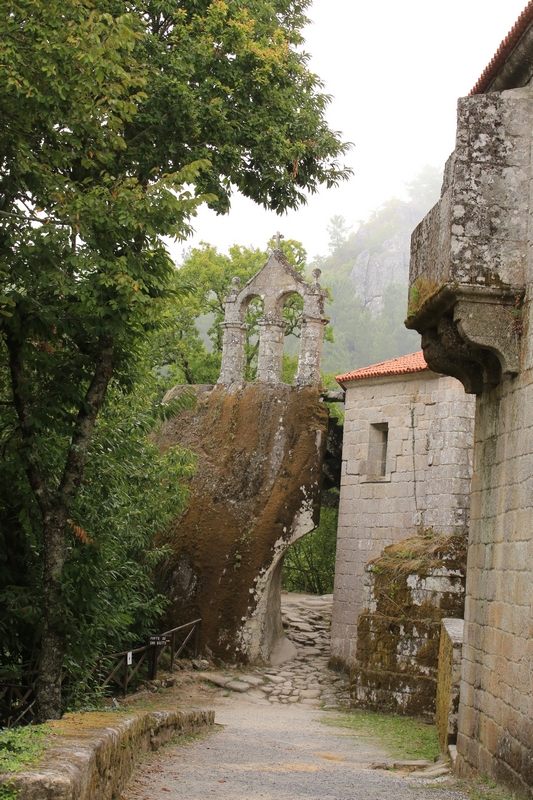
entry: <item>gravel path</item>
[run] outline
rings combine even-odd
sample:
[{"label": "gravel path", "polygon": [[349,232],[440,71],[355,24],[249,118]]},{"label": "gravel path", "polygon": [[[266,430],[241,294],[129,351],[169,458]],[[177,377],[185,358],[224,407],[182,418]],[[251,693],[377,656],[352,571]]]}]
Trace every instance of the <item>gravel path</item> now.
[{"label": "gravel path", "polygon": [[467,794],[430,782],[422,789],[422,781],[369,768],[373,761],[386,759],[389,754],[364,740],[359,740],[342,729],[321,724],[320,718],[333,714],[298,704],[284,706],[280,704],[273,705],[248,695],[233,695],[216,706],[216,718],[222,729],[203,739],[184,745],[170,745],[164,752],[153,757],[140,769],[124,797],[133,800],[202,800],[211,796],[226,800],[402,800],[468,800]]},{"label": "gravel path", "polygon": [[332,597],[314,598],[283,593],[282,608],[286,634],[293,643],[293,659],[274,668],[260,668],[243,673],[232,669],[201,673],[202,678],[216,683],[221,687],[214,700],[218,730],[202,739],[183,744],[169,746],[159,753],[149,756],[122,797],[126,800],[200,800],[211,797],[223,800],[391,800],[468,800],[468,795],[453,788],[454,780],[446,777],[433,781],[371,768],[373,762],[391,761],[391,754],[364,738],[359,738],[345,729],[323,724],[320,720],[336,717],[349,698],[345,680],[326,668]]}]

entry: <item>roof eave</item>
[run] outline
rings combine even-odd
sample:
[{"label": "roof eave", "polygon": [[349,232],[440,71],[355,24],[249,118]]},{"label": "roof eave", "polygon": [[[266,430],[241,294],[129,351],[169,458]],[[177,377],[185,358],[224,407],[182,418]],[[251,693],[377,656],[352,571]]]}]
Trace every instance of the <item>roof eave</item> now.
[{"label": "roof eave", "polygon": [[526,86],[533,76],[533,0],[530,0],[528,4],[488,65],[471,91],[470,95],[481,94]]},{"label": "roof eave", "polygon": [[348,387],[344,384],[354,384],[369,380],[399,378],[406,378],[407,376],[418,375],[425,372],[432,372],[428,366],[423,369],[411,370],[407,370],[400,372],[386,372],[349,378],[343,378],[343,376],[338,376],[335,378],[338,384],[346,391]]}]

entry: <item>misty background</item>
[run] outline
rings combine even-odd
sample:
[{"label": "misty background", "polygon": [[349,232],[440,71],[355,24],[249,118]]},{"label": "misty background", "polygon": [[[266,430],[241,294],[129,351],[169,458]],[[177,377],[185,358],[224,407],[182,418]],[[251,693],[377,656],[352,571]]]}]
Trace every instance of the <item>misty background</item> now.
[{"label": "misty background", "polygon": [[402,326],[406,314],[409,241],[412,230],[438,198],[442,168],[454,145],[457,98],[468,94],[525,6],[525,0],[449,0],[445,3],[432,0],[380,0],[371,4],[349,0],[315,0],[309,12],[311,22],[305,33],[311,68],[323,79],[325,92],[331,95],[327,121],[353,144],[348,160],[354,176],[336,189],[323,189],[310,197],[306,206],[278,217],[235,192],[230,213],[221,217],[203,206],[194,224],[195,234],[184,243],[172,243],[171,252],[179,265],[204,241],[223,253],[232,245],[263,249],[278,229],[288,239],[300,241],[307,252],[308,271],[317,266],[322,269],[321,285],[330,287],[333,302],[328,306],[335,342],[325,342],[323,372],[337,374],[419,349],[420,337]]}]

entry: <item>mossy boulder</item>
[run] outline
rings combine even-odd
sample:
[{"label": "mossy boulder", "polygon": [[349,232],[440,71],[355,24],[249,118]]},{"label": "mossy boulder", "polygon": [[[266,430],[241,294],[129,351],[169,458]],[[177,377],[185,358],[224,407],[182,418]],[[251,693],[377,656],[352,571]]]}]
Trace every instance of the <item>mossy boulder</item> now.
[{"label": "mossy boulder", "polygon": [[198,456],[198,470],[190,485],[190,506],[159,535],[158,544],[170,545],[171,555],[158,574],[158,587],[171,602],[164,622],[169,628],[201,616],[201,646],[204,652],[224,661],[265,661],[283,634],[280,610],[281,571],[284,552],[292,542],[315,527],[318,521],[323,459],[328,429],[328,411],[320,401],[319,388],[249,383],[230,387],[196,387],[198,401],[195,407],[181,413],[165,424],[157,439],[162,448],[177,444],[192,449]]}]

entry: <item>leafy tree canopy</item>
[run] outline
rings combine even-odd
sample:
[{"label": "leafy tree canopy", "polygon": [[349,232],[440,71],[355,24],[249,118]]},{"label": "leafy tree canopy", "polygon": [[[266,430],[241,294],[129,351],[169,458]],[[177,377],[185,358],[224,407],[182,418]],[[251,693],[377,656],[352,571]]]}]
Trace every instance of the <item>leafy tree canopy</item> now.
[{"label": "leafy tree canopy", "polygon": [[118,12],[130,11],[144,20],[147,28],[135,55],[147,70],[146,97],[125,130],[130,154],[142,165],[143,175],[149,181],[153,170],[173,173],[192,161],[207,160],[211,163],[197,179],[198,190],[216,196],[210,204],[221,212],[227,210],[233,186],[261,205],[280,212],[306,202],[306,192],[315,192],[322,185],[333,186],[350,173],[339,161],[348,148],[325,123],[324,113],[330,98],[322,92],[322,81],[308,69],[309,56],[304,52],[301,30],[308,21],[305,13],[312,0],[145,0],[141,2],[116,2]]},{"label": "leafy tree canopy", "polygon": [[26,517],[33,541],[41,540],[39,585],[35,587],[43,612],[38,699],[41,718],[56,718],[61,712],[60,677],[67,644],[68,615],[64,579],[72,555],[69,545],[71,515],[79,497],[96,421],[111,381],[123,391],[133,388],[132,370],[147,334],[159,325],[167,297],[182,292],[161,236],[185,237],[198,204],[205,200],[220,210],[227,209],[233,185],[258,202],[279,211],[298,205],[323,182],[332,186],[348,174],[338,161],[347,148],[324,122],[327,101],[318,78],[308,71],[300,32],[308,3],[291,0],[234,2],[166,0],[136,3],[123,0],[0,0],[0,278],[0,387],[5,445],[16,449],[17,482],[26,498]]},{"label": "leafy tree canopy", "polygon": [[[73,687],[91,672],[98,657],[145,643],[166,604],[166,599],[154,592],[151,576],[154,564],[166,554],[152,547],[153,536],[183,507],[187,497],[186,481],[195,469],[195,462],[190,453],[174,447],[161,454],[149,436],[163,415],[172,414],[173,407],[162,408],[157,402],[158,387],[149,365],[146,347],[138,365],[134,393],[126,392],[115,383],[111,388],[95,428],[88,452],[84,478],[67,522],[67,560],[61,576],[64,625],[67,640],[64,667]],[[0,471],[0,676],[12,678],[35,667],[42,634],[42,612],[43,542],[39,510],[28,488],[20,461],[16,438],[10,435],[9,418],[5,412],[2,417],[4,426],[0,440],[3,454]],[[50,446],[48,468],[55,472],[58,449]]]}]

